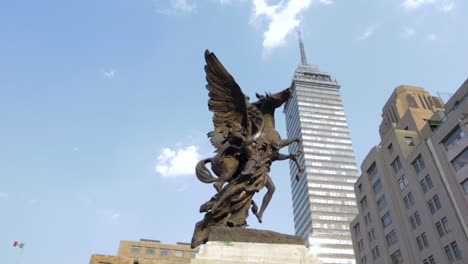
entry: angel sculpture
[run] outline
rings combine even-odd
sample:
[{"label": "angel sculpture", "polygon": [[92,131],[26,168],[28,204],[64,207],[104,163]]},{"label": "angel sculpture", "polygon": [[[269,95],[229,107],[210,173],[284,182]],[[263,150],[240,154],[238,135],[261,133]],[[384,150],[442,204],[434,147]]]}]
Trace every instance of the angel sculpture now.
[{"label": "angel sculpture", "polygon": [[[291,89],[288,88],[276,94],[256,95],[258,101],[250,103],[249,98],[245,96],[234,79],[219,61],[215,55],[207,50],[205,54],[206,63],[205,68],[209,99],[208,104],[209,110],[214,113],[213,119],[214,131],[208,133],[211,142],[216,149],[214,157],[201,160],[196,167],[197,178],[204,183],[213,183],[217,193],[200,207],[200,212],[205,212],[204,219],[196,224],[191,244],[192,248],[206,242],[208,235],[208,227],[213,226],[236,227],[247,227],[246,217],[247,219],[249,208],[261,223],[263,214],[269,203],[275,190],[275,187],[269,173],[273,161],[291,159],[298,166],[298,173],[295,178],[299,180],[302,174],[302,169],[297,159],[302,152],[302,142],[300,138],[295,138],[282,140],[279,134],[275,129],[275,122],[274,115],[275,109],[283,105],[291,97]],[[267,189],[259,211],[253,199],[254,194],[264,187]],[[297,151],[288,155],[279,153],[279,150],[294,142],[298,144]],[[211,163],[211,169],[217,177],[213,176],[206,166],[207,163]]]}]

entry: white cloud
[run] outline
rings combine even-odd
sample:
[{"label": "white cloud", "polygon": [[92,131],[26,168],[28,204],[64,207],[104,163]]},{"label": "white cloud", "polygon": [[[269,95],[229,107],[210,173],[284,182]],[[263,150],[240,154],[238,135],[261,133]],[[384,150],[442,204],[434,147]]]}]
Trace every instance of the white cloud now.
[{"label": "white cloud", "polygon": [[438,37],[435,33],[431,33],[427,35],[427,40],[434,41],[438,39]]},{"label": "white cloud", "polygon": [[[188,14],[190,14],[196,12],[197,7],[195,1],[193,0],[170,0],[169,3],[170,7],[168,8],[164,8],[162,9],[158,7],[159,5],[159,1],[157,0],[153,0],[153,3],[156,7],[156,12],[166,15]],[[225,1],[220,1],[223,2]]]},{"label": "white cloud", "polygon": [[113,79],[114,78],[117,71],[115,69],[111,68],[107,69],[106,69],[102,71],[103,74],[105,78],[109,79]]},{"label": "white cloud", "polygon": [[319,0],[320,3],[327,5],[334,4],[334,1],[332,0]]},{"label": "white cloud", "polygon": [[[266,0],[253,0],[254,10],[253,19],[257,19],[263,16],[269,21],[268,28],[264,33],[263,46],[266,50],[270,50],[276,47],[283,45],[287,36],[290,33],[300,25],[301,21],[299,15],[309,8],[313,0],[288,0],[280,1],[279,3],[270,5]],[[334,2],[328,0],[321,0],[320,2],[324,4],[330,4]]]},{"label": "white cloud", "polygon": [[455,8],[455,4],[453,0],[404,0],[401,5],[405,10],[409,11],[418,9],[425,6],[431,6],[436,8],[445,13],[449,12]]},{"label": "white cloud", "polygon": [[163,177],[175,177],[189,175],[193,175],[195,171],[195,167],[200,158],[197,146],[192,145],[184,148],[179,147],[175,149],[166,148],[162,150],[160,155],[157,158],[157,163],[155,167],[155,171]]},{"label": "white cloud", "polygon": [[7,193],[3,192],[0,192],[0,200],[6,200],[4,201],[8,200],[8,196],[9,197]]},{"label": "white cloud", "polygon": [[357,39],[360,40],[365,40],[370,38],[374,34],[377,27],[376,25],[371,25],[367,27],[362,33],[358,35]]}]

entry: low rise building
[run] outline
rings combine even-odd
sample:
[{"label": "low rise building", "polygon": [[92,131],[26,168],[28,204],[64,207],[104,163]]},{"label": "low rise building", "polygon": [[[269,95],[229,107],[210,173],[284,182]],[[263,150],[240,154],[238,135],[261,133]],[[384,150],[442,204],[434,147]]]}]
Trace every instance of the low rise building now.
[{"label": "low rise building", "polygon": [[93,254],[91,257],[90,264],[161,264],[173,264],[190,263],[191,259],[194,258],[198,251],[198,247],[192,250],[189,243],[164,244],[157,240],[141,239],[138,241],[132,241],[124,240],[120,241],[118,252],[116,256],[111,255]]}]

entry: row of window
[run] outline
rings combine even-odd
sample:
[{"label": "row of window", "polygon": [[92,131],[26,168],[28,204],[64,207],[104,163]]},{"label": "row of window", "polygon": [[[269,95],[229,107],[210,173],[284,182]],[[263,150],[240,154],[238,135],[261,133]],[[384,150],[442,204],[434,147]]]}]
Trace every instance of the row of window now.
[{"label": "row of window", "polygon": [[[170,249],[160,248],[159,251],[159,255],[163,256],[167,256],[169,255],[171,250]],[[145,253],[148,254],[152,255],[156,254],[156,248],[150,247],[145,247]],[[177,257],[183,257],[184,255],[184,251],[182,250],[173,250],[173,255]],[[136,253],[142,252],[141,251],[142,248],[139,246],[132,246],[131,248],[131,252]],[[191,258],[195,257],[196,252],[190,251],[189,250],[189,255]]]}]

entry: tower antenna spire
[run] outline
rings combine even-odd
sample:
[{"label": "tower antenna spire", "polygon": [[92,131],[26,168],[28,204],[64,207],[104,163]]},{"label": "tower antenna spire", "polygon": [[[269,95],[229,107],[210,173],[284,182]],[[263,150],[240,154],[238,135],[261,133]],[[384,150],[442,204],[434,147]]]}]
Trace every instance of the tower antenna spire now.
[{"label": "tower antenna spire", "polygon": [[301,35],[301,33],[298,29],[297,33],[299,42],[300,51],[301,55],[301,61],[302,65],[308,65],[306,56],[304,46]]}]

